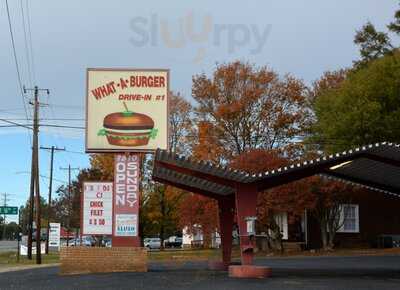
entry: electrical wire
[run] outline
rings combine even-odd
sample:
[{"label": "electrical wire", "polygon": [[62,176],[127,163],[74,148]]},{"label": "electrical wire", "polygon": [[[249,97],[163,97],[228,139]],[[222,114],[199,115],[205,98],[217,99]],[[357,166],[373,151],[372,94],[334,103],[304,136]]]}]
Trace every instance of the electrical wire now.
[{"label": "electrical wire", "polygon": [[22,18],[22,22],[24,38],[25,51],[27,64],[28,75],[29,83],[31,87],[33,86],[32,79],[31,63],[30,56],[29,47],[28,42],[26,29],[25,14],[24,9],[23,0],[20,0],[20,5]]},{"label": "electrical wire", "polygon": [[30,49],[31,61],[31,65],[33,82],[36,83],[36,76],[35,69],[34,54],[32,41],[31,22],[31,21],[29,9],[28,0],[26,0],[26,8],[27,20],[28,32]]},{"label": "electrical wire", "polygon": [[8,1],[9,0],[5,0],[6,6],[7,16],[8,18],[9,30],[11,38],[13,52],[16,69],[19,87],[22,100],[26,117],[27,120],[28,118],[28,116],[25,101],[20,71],[18,61],[15,44],[14,36],[13,32],[12,25],[9,8]]}]

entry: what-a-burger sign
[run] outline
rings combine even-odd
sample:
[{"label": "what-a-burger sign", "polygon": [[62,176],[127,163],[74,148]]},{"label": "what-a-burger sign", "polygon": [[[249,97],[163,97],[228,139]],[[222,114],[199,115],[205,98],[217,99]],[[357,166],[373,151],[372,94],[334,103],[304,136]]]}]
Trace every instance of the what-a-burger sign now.
[{"label": "what-a-burger sign", "polygon": [[87,78],[86,119],[86,152],[151,152],[158,148],[167,150],[168,144],[168,113],[169,71],[156,69],[87,69]]}]

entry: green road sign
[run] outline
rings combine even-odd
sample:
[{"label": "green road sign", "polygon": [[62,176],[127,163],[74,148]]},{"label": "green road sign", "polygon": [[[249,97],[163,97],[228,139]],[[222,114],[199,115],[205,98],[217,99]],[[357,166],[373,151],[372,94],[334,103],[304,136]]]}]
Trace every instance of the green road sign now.
[{"label": "green road sign", "polygon": [[2,206],[0,206],[0,214],[15,215],[19,214],[18,213],[18,207]]}]

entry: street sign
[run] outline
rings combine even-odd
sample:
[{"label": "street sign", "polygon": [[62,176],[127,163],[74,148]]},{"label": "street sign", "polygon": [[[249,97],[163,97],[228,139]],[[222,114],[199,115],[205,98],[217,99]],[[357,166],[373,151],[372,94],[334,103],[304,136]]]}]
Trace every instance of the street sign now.
[{"label": "street sign", "polygon": [[0,206],[0,214],[13,215],[18,215],[18,207],[4,206]]}]

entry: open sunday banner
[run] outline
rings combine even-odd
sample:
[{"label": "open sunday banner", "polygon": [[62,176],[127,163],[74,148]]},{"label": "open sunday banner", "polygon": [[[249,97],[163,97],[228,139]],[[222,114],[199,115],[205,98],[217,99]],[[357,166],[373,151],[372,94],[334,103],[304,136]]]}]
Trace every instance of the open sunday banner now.
[{"label": "open sunday banner", "polygon": [[86,123],[86,152],[151,152],[157,149],[168,149],[168,108],[169,70],[145,69],[141,70],[127,69],[87,69]]},{"label": "open sunday banner", "polygon": [[113,235],[116,237],[137,237],[138,235],[139,196],[139,180],[140,176],[139,171],[140,162],[138,154],[132,154],[128,155],[122,154],[118,154],[115,156],[114,179],[114,226],[114,231]]}]

